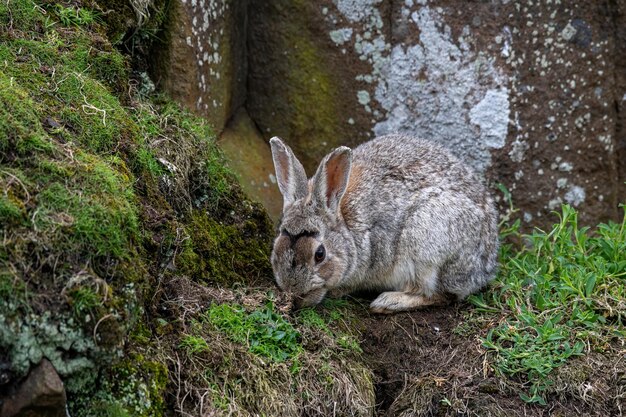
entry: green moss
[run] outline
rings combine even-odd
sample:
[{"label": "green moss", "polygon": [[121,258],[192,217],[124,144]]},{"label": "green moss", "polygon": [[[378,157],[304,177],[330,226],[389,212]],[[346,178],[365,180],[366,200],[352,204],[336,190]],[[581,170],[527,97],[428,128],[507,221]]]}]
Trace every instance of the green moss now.
[{"label": "green moss", "polygon": [[89,57],[90,66],[90,70],[96,79],[103,81],[107,86],[119,96],[127,93],[128,77],[128,72],[129,68],[128,61],[124,56],[114,49],[113,51],[99,51]]},{"label": "green moss", "polygon": [[26,32],[35,30],[46,20],[38,8],[33,7],[33,3],[21,2],[4,2],[0,3],[0,21],[8,27],[11,28]]},{"label": "green moss", "polygon": [[168,374],[167,367],[161,363],[153,361],[140,354],[136,354],[118,364],[112,372],[115,377],[114,383],[112,391],[120,403],[128,410],[131,415],[140,416],[154,416],[162,414],[164,410],[164,393],[168,378]]},{"label": "green moss", "polygon": [[22,205],[7,196],[0,195],[0,229],[3,229],[9,225],[19,223],[23,221],[24,217],[24,209]]},{"label": "green moss", "polygon": [[90,256],[112,256],[118,258],[127,258],[132,254],[131,241],[137,236],[138,230],[137,218],[131,203],[127,200],[121,199],[115,194],[100,194],[95,190],[70,190],[63,184],[54,181],[39,193],[39,214],[36,218],[35,224],[43,230],[52,231],[60,226],[66,228],[66,232],[60,237],[60,242],[65,249],[79,251]]},{"label": "green moss", "polygon": [[67,74],[67,78],[58,84],[58,97],[65,105],[60,111],[60,119],[71,128],[77,141],[89,149],[98,153],[111,152],[125,138],[130,139],[134,135],[132,122],[116,97],[111,94],[102,84],[81,74],[72,72]]},{"label": "green moss", "polygon": [[[0,83],[0,224],[4,244],[0,247],[0,345],[16,381],[44,356],[49,358],[65,382],[71,415],[126,416],[162,416],[168,376],[162,348],[171,354],[179,344],[167,345],[178,324],[177,318],[160,317],[156,310],[167,282],[180,272],[169,265],[180,264],[199,281],[248,282],[271,274],[268,260],[271,225],[262,210],[244,200],[215,143],[215,136],[206,122],[193,116],[161,96],[150,102],[137,100],[127,82],[129,75],[128,58],[113,50],[95,11],[84,2],[47,4],[48,14],[28,0],[1,2],[0,8]],[[240,254],[233,267],[232,253]]]},{"label": "green moss", "polygon": [[30,99],[27,92],[18,86],[16,82],[0,71],[0,161],[9,157],[14,152],[21,156],[37,150],[49,150],[50,146],[45,139],[45,133],[38,118],[33,110],[34,104]]},{"label": "green moss", "polygon": [[114,45],[121,43],[126,33],[136,25],[136,15],[131,5],[131,1],[121,0],[95,0],[95,2],[100,10],[101,10],[102,18],[105,22],[106,31],[108,37]]},{"label": "green moss", "polygon": [[230,286],[236,283],[248,282],[256,277],[262,277],[271,275],[271,267],[269,263],[269,239],[258,233],[258,224],[254,221],[250,220],[234,225],[227,225],[220,223],[204,212],[196,212],[191,215],[187,232],[190,237],[183,251],[176,259],[176,265],[181,271],[203,282],[214,282]]}]

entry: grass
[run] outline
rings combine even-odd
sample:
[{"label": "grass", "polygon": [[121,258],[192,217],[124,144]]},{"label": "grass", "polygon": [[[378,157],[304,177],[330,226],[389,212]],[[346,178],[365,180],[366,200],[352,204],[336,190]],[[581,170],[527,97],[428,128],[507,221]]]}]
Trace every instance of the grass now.
[{"label": "grass", "polygon": [[502,266],[496,285],[488,292],[470,297],[477,310],[498,323],[483,337],[483,344],[487,349],[497,374],[522,382],[527,390],[520,396],[529,403],[546,404],[546,395],[553,383],[552,372],[573,358],[585,355],[591,351],[610,351],[612,343],[625,337],[624,324],[626,320],[626,224],[626,218],[620,223],[601,224],[593,231],[586,227],[579,227],[577,212],[569,206],[564,205],[557,224],[548,232],[537,230],[527,236],[519,233],[519,222],[503,230],[503,238],[512,238],[524,241],[524,246],[518,249],[507,243],[502,248]]},{"label": "grass", "polygon": [[296,358],[303,351],[299,340],[299,334],[290,323],[275,311],[272,303],[268,302],[265,306],[250,313],[246,312],[242,307],[236,304],[221,304],[211,306],[205,314],[205,318],[219,329],[227,333],[234,342],[245,344],[250,352],[267,358],[277,362],[282,362]]},{"label": "grass", "polygon": [[199,353],[208,352],[210,348],[206,340],[199,336],[189,335],[185,335],[181,341],[179,347],[183,348],[189,355],[194,355]]},{"label": "grass", "polygon": [[360,344],[358,330],[355,329],[355,324],[356,316],[349,304],[345,299],[329,299],[324,299],[321,309],[311,308],[306,308],[299,311],[296,316],[296,322],[301,325],[318,333],[321,332],[330,337],[336,342],[338,348],[347,351],[359,354],[363,353]]},{"label": "grass", "polygon": [[101,296],[88,287],[78,287],[70,291],[69,296],[71,300],[70,303],[73,309],[76,316],[86,313],[90,312],[102,303]]},{"label": "grass", "polygon": [[[187,287],[186,280],[180,280],[182,292],[171,307],[175,313],[177,303],[187,316],[179,321],[181,337],[177,338],[177,352],[167,354],[176,360],[171,364],[181,370],[185,382],[173,380],[181,391],[177,408],[191,415],[201,415],[200,410],[237,415],[301,415],[303,410],[316,410],[313,415],[370,415],[374,402],[374,395],[371,371],[362,363],[362,357],[340,346],[337,340],[310,324],[314,322],[334,333],[334,323],[328,323],[325,315],[310,310],[302,315],[293,316],[282,312],[286,306],[286,301],[267,292],[259,292],[258,288],[249,292],[245,289],[215,291],[215,287]],[[197,305],[190,295],[204,292],[217,296],[208,309],[192,308]]]},{"label": "grass", "polygon": [[55,4],[52,9],[59,19],[59,22],[65,26],[83,26],[92,24],[96,19],[94,12],[88,9],[84,8],[69,6],[71,7],[66,7],[61,4]]}]

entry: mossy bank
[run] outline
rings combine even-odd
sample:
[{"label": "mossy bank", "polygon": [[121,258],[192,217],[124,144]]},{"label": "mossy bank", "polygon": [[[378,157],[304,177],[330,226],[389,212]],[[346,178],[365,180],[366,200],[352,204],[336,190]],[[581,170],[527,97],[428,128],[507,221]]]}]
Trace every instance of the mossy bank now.
[{"label": "mossy bank", "polygon": [[[185,276],[204,283],[229,287],[236,283],[270,282],[268,259],[271,225],[263,210],[243,197],[233,176],[226,168],[209,126],[162,97],[142,98],[131,75],[129,59],[113,46],[108,36],[119,42],[128,27],[107,27],[108,14],[95,3],[57,3],[21,1],[0,2],[0,236],[0,328],[1,394],[7,395],[44,356],[50,360],[64,381],[72,415],[109,414],[113,409],[131,415],[159,415],[166,407],[164,399],[170,370],[157,354],[153,338],[160,314],[152,311],[161,296],[163,283],[174,277]],[[231,261],[248,267],[230,268]],[[220,252],[227,242],[228,256]]]}]

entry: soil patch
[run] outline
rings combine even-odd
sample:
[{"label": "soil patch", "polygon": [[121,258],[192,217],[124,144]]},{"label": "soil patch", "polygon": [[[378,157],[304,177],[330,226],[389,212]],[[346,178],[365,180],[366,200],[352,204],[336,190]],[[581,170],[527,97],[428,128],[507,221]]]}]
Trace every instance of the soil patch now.
[{"label": "soil patch", "polygon": [[[520,384],[510,380],[504,380],[495,375],[488,362],[485,351],[478,336],[482,333],[481,329],[465,327],[467,314],[471,307],[464,303],[456,304],[443,308],[431,308],[418,311],[387,316],[365,313],[367,304],[363,303],[364,314],[361,344],[368,365],[373,371],[376,397],[376,416],[436,416],[447,415],[516,416],[572,415],[608,415],[619,411],[619,405],[604,402],[599,398],[586,401],[564,392],[551,396],[546,407],[526,403],[519,396]],[[598,386],[610,381],[601,381],[592,375],[584,381],[589,386]],[[579,381],[570,381],[572,385],[582,386]],[[611,366],[609,361],[598,366]]]}]

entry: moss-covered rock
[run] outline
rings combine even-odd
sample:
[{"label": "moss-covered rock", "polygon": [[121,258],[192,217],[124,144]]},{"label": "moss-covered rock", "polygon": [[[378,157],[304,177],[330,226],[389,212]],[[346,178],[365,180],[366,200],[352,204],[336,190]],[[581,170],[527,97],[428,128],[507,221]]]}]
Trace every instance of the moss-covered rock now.
[{"label": "moss-covered rock", "polygon": [[176,259],[176,265],[179,270],[203,282],[210,282],[222,285],[231,286],[235,283],[242,283],[249,282],[252,277],[266,277],[271,275],[271,270],[269,262],[270,241],[265,238],[271,231],[271,225],[267,219],[256,219],[252,218],[242,219],[233,224],[226,224],[218,222],[208,213],[197,212],[192,214],[189,224],[186,230],[189,237],[185,244],[184,250]]},{"label": "moss-covered rock", "polygon": [[[0,400],[13,392],[33,366],[47,357],[63,380],[71,416],[158,416],[177,414],[299,415],[303,409],[318,410],[322,414],[371,415],[375,407],[373,376],[363,361],[358,332],[345,326],[354,319],[346,309],[329,307],[329,316],[309,311],[302,316],[290,316],[274,294],[269,259],[273,225],[260,206],[247,200],[216,145],[212,127],[163,96],[143,97],[127,86],[130,75],[129,58],[111,47],[125,27],[123,11],[118,28],[111,18],[94,18],[105,9],[103,2],[39,3],[34,9],[30,0],[14,0],[0,4],[0,63],[0,110],[0,310]],[[110,3],[114,11],[123,4]]]}]

